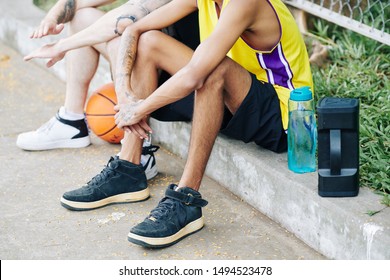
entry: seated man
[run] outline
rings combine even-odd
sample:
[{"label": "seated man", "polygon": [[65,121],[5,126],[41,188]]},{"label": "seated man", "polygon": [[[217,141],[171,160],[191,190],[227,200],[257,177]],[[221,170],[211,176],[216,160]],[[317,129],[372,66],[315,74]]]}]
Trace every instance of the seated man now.
[{"label": "seated man", "polygon": [[[61,199],[62,206],[76,210],[98,207],[113,201],[140,200],[148,191],[145,175],[139,165],[143,140],[152,131],[147,122],[150,114],[160,108],[183,98],[195,90],[194,107],[191,137],[187,161],[179,183],[169,185],[164,197],[145,220],[131,229],[127,240],[139,245],[156,248],[168,246],[201,229],[204,225],[202,209],[208,202],[202,198],[199,190],[209,156],[219,131],[231,137],[248,142],[252,141],[265,148],[277,152],[286,151],[287,105],[290,91],[295,87],[308,86],[313,87],[308,55],[303,39],[291,14],[281,0],[172,0],[172,1],[126,29],[122,36],[117,65],[115,87],[120,100],[116,120],[118,126],[125,129],[125,138],[120,158],[113,158],[100,175],[106,181],[104,185],[97,181],[87,186],[65,193]],[[195,52],[176,40],[158,31],[198,9],[201,41]],[[158,69],[163,69],[173,76],[158,88],[157,77]]]},{"label": "seated man", "polygon": [[[46,150],[60,148],[80,148],[88,146],[90,142],[89,132],[85,120],[84,109],[91,81],[96,72],[100,54],[110,63],[111,68],[115,69],[116,56],[119,45],[119,36],[126,26],[131,24],[171,0],[157,0],[153,1],[141,0],[132,0],[106,13],[96,7],[115,1],[116,0],[59,0],[50,10],[41,22],[40,26],[32,33],[31,38],[39,38],[49,35],[59,34],[64,28],[64,23],[68,24],[69,37],[62,39],[56,44],[45,46],[35,51],[31,55],[35,57],[42,57],[49,56],[52,52],[60,50],[61,54],[58,59],[62,58],[68,50],[73,50],[66,54],[67,64],[67,71],[65,104],[59,110],[56,116],[37,130],[19,134],[16,144],[20,148],[26,150]],[[197,16],[193,14],[177,23],[170,28],[177,39],[194,49],[198,44],[198,34]],[[182,108],[192,108],[193,100],[189,97],[184,101],[167,107],[156,113],[156,117],[163,120],[191,120],[191,113],[183,115]],[[157,168],[156,164],[146,165],[147,162],[155,163],[154,153],[158,147],[146,145],[143,150],[142,162],[146,171],[148,180],[157,174]],[[194,31],[186,34],[182,32],[183,26],[195,26]],[[56,61],[51,59],[46,66],[51,67]],[[115,79],[115,73],[111,74]]]}]

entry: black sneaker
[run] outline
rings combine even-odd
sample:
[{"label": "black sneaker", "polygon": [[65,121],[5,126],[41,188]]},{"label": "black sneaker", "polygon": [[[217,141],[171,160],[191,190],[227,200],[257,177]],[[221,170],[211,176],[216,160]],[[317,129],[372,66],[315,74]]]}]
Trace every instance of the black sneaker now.
[{"label": "black sneaker", "polygon": [[177,186],[172,184],[167,189],[164,198],[160,201],[158,205],[143,222],[133,227],[128,235],[128,240],[133,243],[146,247],[153,248],[160,248],[169,246],[175,244],[183,238],[202,229],[204,225],[204,220],[201,207],[206,206],[208,202],[202,198],[199,192],[187,187],[176,190]]},{"label": "black sneaker", "polygon": [[149,196],[149,191],[144,170],[142,165],[136,165],[130,162],[120,159],[116,156],[111,158],[103,170],[84,186],[78,189],[64,193],[61,199],[62,206],[68,209],[77,211],[84,210],[89,210],[115,203],[123,203],[141,201],[147,199]]}]

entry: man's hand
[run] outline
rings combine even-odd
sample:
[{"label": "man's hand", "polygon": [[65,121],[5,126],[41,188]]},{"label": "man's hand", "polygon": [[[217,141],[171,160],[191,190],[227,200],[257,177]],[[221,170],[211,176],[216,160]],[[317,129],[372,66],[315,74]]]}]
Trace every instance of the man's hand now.
[{"label": "man's hand", "polygon": [[28,61],[34,58],[50,58],[50,59],[45,66],[50,67],[52,66],[59,61],[62,60],[65,55],[65,52],[62,52],[58,50],[58,41],[57,43],[45,45],[35,50],[26,56],[24,58],[25,61]]},{"label": "man's hand", "polygon": [[147,120],[147,116],[143,116],[136,111],[140,104],[142,104],[143,100],[139,100],[135,102],[130,102],[116,105],[114,108],[117,112],[115,116],[115,122],[120,129],[123,129],[134,134],[142,139],[148,139],[148,133],[152,133],[152,131],[146,120]]},{"label": "man's hand", "polygon": [[43,19],[40,24],[33,32],[30,36],[31,39],[41,38],[48,35],[56,35],[60,33],[61,33],[64,28],[64,24],[63,23],[59,24],[57,24],[57,20],[51,19]]}]

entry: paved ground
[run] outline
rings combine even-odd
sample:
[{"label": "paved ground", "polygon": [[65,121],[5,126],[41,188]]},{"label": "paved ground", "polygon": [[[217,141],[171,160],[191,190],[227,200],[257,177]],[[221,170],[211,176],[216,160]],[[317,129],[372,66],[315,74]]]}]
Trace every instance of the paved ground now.
[{"label": "paved ground", "polygon": [[166,185],[172,182],[177,182],[183,165],[183,160],[162,149],[156,154],[160,172],[158,176],[150,182],[152,197],[148,200],[140,203],[115,205],[87,212],[72,212],[60,207],[59,199],[63,192],[81,186],[100,171],[111,155],[119,152],[119,146],[106,143],[96,137],[92,138],[93,144],[85,149],[36,152],[28,152],[18,149],[15,144],[16,138],[19,133],[36,128],[50,118],[63,102],[64,84],[54,76],[35,64],[23,62],[20,55],[0,42],[0,158],[1,162],[0,175],[0,259],[179,259],[325,259],[322,255],[311,249],[290,233],[210,179],[205,177],[201,190],[203,195],[210,203],[204,210],[206,225],[204,229],[169,248],[158,250],[147,250],[128,242],[126,238],[129,228],[142,220],[157,203],[165,190]]}]

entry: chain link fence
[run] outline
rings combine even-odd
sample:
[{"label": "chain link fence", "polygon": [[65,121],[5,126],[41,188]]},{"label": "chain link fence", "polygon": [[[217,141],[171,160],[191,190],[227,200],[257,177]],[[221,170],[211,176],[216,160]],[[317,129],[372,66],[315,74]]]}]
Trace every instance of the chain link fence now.
[{"label": "chain link fence", "polygon": [[315,16],[356,32],[387,45],[390,45],[390,0],[284,0],[285,3]]}]

